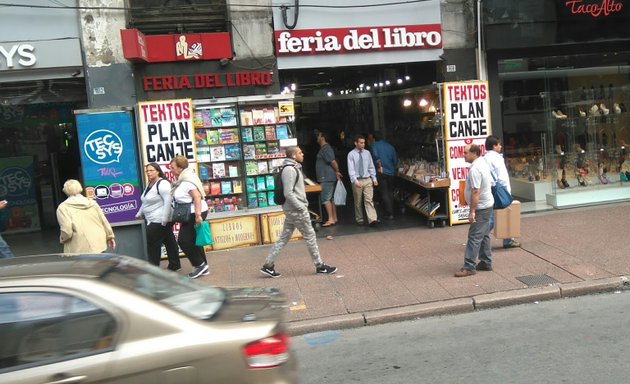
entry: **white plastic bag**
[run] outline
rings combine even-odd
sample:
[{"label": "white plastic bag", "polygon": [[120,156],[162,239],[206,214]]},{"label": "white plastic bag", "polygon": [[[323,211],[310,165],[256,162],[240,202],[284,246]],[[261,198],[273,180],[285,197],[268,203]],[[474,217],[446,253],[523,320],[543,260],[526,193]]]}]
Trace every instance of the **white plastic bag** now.
[{"label": "white plastic bag", "polygon": [[338,206],[345,206],[346,202],[347,191],[346,190],[342,181],[338,179],[335,189],[333,199],[335,205]]}]

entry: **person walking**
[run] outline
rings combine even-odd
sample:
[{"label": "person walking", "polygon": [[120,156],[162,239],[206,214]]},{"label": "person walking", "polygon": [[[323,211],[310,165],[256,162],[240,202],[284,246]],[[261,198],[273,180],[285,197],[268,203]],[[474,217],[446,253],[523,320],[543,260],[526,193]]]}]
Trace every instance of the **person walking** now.
[{"label": "person walking", "polygon": [[64,253],[100,253],[104,252],[109,248],[113,250],[116,246],[115,236],[111,226],[99,205],[93,200],[89,199],[81,194],[83,188],[79,181],[73,179],[69,179],[64,183],[63,191],[68,197],[58,207],[56,211],[57,220],[60,227],[60,242],[64,247]]},{"label": "person walking", "polygon": [[281,249],[287,244],[296,228],[302,235],[307,244],[307,248],[318,274],[334,274],[338,268],[324,264],[321,258],[316,239],[316,234],[312,226],[308,209],[308,202],[305,190],[301,164],[304,160],[303,152],[298,146],[286,148],[286,158],[283,163],[281,177],[284,194],[286,200],[282,207],[285,217],[283,229],[278,239],[269,252],[260,272],[274,279],[282,275],[275,270],[275,261]]},{"label": "person walking", "polygon": [[181,271],[181,264],[179,258],[179,251],[176,239],[173,233],[173,223],[169,222],[171,209],[171,184],[162,170],[160,166],[156,163],[150,163],[145,166],[145,170],[147,177],[147,185],[141,197],[142,204],[136,216],[138,218],[144,218],[146,222],[146,237],[148,257],[148,262],[159,267],[161,259],[161,247],[163,243],[167,251],[168,265],[167,269],[174,271]]},{"label": "person walking", "polygon": [[376,211],[374,207],[373,196],[374,187],[378,185],[376,174],[376,170],[370,152],[365,149],[365,137],[359,134],[355,140],[355,148],[349,153],[347,158],[348,168],[348,175],[353,186],[352,190],[353,194],[355,211],[355,220],[358,225],[362,225],[365,223],[363,211],[364,206],[367,215],[369,226],[375,226],[379,223]]},{"label": "person walking", "polygon": [[[489,236],[489,224],[490,218],[493,214],[494,199],[491,192],[492,178],[488,165],[481,156],[481,148],[475,144],[467,144],[464,150],[465,162],[472,163],[466,178],[465,189],[465,199],[469,205],[469,220],[470,224],[464,258],[464,266],[453,275],[457,277],[464,277],[474,275],[477,270],[484,271],[492,271],[491,242]],[[480,261],[476,263],[477,257]]]},{"label": "person walking", "polygon": [[328,142],[326,133],[319,132],[317,138],[320,149],[316,157],[316,174],[317,182],[321,185],[322,189],[320,196],[320,200],[326,211],[327,215],[327,220],[321,227],[327,227],[335,225],[338,221],[336,207],[333,200],[333,196],[337,180],[341,179],[342,175],[340,171],[339,166],[335,158],[335,154],[334,150]]},{"label": "person walking", "polygon": [[374,140],[371,144],[371,152],[376,168],[379,192],[384,206],[385,214],[385,219],[394,220],[394,206],[393,189],[396,172],[397,162],[397,155],[393,146],[382,138],[377,134],[371,134]]},{"label": "person walking", "polygon": [[[496,177],[496,181],[505,187],[507,191],[511,194],[511,187],[508,173],[502,153],[502,146],[499,139],[495,136],[491,135],[486,138],[485,145],[486,151],[484,158],[488,164],[491,172]],[[503,248],[514,248],[519,247],[522,245],[513,238],[503,239]],[[489,231],[493,231],[495,220],[494,215],[491,215],[489,226]],[[493,179],[492,186],[495,183]]]},{"label": "person walking", "polygon": [[[12,251],[7,242],[3,239],[1,235],[0,236],[0,259],[5,259],[14,258],[15,256]],[[8,206],[8,202],[7,200],[3,200],[1,201],[0,202],[0,210],[4,209]]]},{"label": "person walking", "polygon": [[205,194],[201,181],[193,169],[189,167],[187,157],[179,155],[174,157],[170,163],[170,167],[176,179],[171,189],[171,194],[172,198],[176,203],[185,204],[190,204],[190,214],[187,221],[180,223],[180,228],[178,238],[178,242],[179,246],[191,263],[193,270],[187,276],[194,279],[209,274],[209,269],[206,258],[205,251],[203,246],[196,246],[196,236],[195,225],[200,225],[206,219],[208,211],[208,206],[205,200]]}]

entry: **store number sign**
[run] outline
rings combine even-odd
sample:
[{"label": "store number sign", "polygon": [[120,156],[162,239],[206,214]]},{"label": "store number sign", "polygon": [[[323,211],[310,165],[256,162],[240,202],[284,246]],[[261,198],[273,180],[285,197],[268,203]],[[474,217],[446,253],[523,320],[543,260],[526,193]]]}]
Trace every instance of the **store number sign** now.
[{"label": "store number sign", "polygon": [[463,203],[464,199],[461,195],[464,189],[459,187],[465,182],[470,165],[464,159],[464,148],[469,144],[481,145],[482,155],[485,151],[485,138],[491,134],[490,125],[488,84],[484,81],[473,81],[469,82],[443,83],[444,114],[445,112],[444,126],[446,142],[446,166],[451,182],[449,197],[450,224],[468,223],[469,207]]}]

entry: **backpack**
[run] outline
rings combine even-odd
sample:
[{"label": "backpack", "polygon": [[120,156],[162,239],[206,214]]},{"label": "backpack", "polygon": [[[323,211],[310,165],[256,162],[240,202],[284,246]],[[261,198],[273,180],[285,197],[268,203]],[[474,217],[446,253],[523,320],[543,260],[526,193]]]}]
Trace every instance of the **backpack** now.
[{"label": "backpack", "polygon": [[[286,198],[284,194],[284,189],[282,181],[282,173],[285,167],[291,167],[296,168],[292,165],[285,165],[280,167],[278,171],[274,175],[274,201],[276,205],[282,205],[286,202]],[[299,178],[298,174],[294,187],[295,187]]]}]

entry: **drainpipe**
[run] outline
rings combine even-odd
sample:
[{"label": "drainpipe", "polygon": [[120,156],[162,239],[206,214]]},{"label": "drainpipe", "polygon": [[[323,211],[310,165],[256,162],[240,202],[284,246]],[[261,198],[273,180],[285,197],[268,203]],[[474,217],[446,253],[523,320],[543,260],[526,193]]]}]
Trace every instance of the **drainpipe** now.
[{"label": "drainpipe", "polygon": [[482,0],[477,0],[477,45],[478,43],[477,52],[477,56],[478,74],[479,80],[487,80],[487,71],[485,57],[485,51],[483,50],[482,37]]}]

